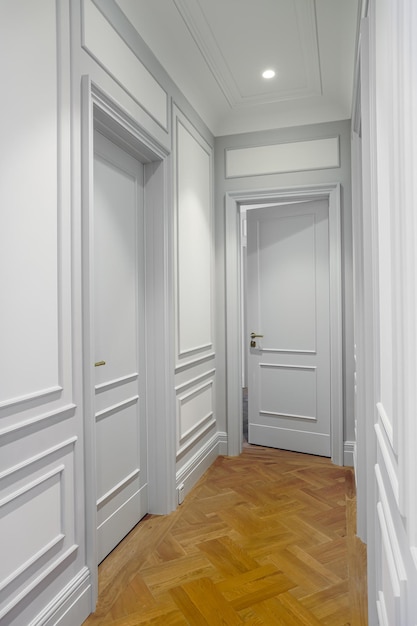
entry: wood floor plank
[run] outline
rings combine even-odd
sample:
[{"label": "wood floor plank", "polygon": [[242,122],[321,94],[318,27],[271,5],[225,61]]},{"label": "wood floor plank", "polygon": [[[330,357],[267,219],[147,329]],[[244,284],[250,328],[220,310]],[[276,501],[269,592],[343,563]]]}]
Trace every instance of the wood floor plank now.
[{"label": "wood floor plank", "polygon": [[366,548],[356,536],[356,503],[354,477],[351,469],[333,466],[329,459],[256,446],[245,446],[240,457],[219,457],[175,512],[167,516],[147,516],[109,556],[99,568],[99,598],[96,612],[87,619],[84,626],[140,626],[144,624],[159,624],[163,626],[238,624],[284,626],[367,626],[366,567]]},{"label": "wood floor plank", "polygon": [[207,578],[202,578],[171,590],[171,594],[180,609],[181,609],[189,623],[200,626],[238,626],[244,623],[237,613],[218,591],[212,581]]}]

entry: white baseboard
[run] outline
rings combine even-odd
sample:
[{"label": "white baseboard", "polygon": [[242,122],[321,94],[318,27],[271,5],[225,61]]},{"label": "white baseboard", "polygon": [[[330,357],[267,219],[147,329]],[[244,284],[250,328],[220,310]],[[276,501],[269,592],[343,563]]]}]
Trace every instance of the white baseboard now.
[{"label": "white baseboard", "polygon": [[352,441],[345,441],[344,444],[344,453],[343,462],[344,466],[353,467],[355,467],[356,445],[356,442]]},{"label": "white baseboard", "polygon": [[176,475],[176,483],[177,495],[179,486],[182,486],[182,497],[186,495],[212,464],[218,456],[227,454],[227,434],[223,432],[218,432],[192,457]]},{"label": "white baseboard", "polygon": [[89,570],[85,567],[79,573],[30,624],[29,626],[80,626],[86,619],[91,612],[91,583]]}]

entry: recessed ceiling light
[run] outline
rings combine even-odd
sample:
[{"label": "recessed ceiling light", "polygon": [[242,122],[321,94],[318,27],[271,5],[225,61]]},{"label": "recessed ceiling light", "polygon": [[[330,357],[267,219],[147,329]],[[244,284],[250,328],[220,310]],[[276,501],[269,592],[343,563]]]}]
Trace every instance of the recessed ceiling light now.
[{"label": "recessed ceiling light", "polygon": [[263,78],[268,79],[270,79],[274,77],[275,75],[275,71],[271,69],[266,69],[262,74]]}]

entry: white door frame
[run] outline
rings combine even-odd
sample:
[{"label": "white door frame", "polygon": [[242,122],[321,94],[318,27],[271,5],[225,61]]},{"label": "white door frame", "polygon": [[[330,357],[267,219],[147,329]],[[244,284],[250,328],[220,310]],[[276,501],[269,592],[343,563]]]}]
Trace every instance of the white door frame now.
[{"label": "white door frame", "polygon": [[94,315],[92,298],[94,249],[93,248],[94,128],[98,129],[110,139],[144,164],[144,187],[145,241],[149,243],[145,251],[146,294],[146,334],[147,338],[146,361],[147,378],[146,385],[147,416],[153,416],[148,421],[148,474],[149,512],[156,514],[167,514],[176,508],[175,461],[175,419],[173,322],[171,313],[174,309],[172,262],[172,220],[168,202],[168,166],[166,149],[157,142],[87,76],[83,76],[82,83],[82,296],[85,463],[86,529],[87,562],[92,576],[92,611],[97,601],[98,587],[96,520],[96,460],[94,428],[94,366],[93,345]]},{"label": "white door frame", "polygon": [[331,381],[331,458],[336,465],[343,465],[343,419],[342,310],[341,249],[340,183],[331,183],[290,188],[280,188],[261,190],[247,190],[225,193],[226,286],[226,375],[228,451],[228,455],[239,455],[242,449],[242,395],[241,391],[242,371],[241,315],[240,238],[240,205],[262,203],[280,203],[323,199],[327,199],[329,204],[329,247],[330,295],[330,339]]}]

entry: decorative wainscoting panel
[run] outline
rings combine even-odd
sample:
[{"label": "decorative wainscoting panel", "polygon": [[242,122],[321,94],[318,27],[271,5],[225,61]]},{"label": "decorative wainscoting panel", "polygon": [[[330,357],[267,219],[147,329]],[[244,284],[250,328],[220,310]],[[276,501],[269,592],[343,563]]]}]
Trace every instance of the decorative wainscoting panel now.
[{"label": "decorative wainscoting panel", "polygon": [[76,525],[74,504],[75,498],[74,448],[77,441],[76,436],[3,471],[0,475],[1,484],[0,497],[0,537],[7,537],[14,548],[0,561],[0,587],[4,600],[0,605],[0,619],[5,615],[23,598],[28,594],[56,567],[77,550],[75,531]]},{"label": "decorative wainscoting panel", "polygon": [[[56,202],[59,197],[57,157],[59,150],[57,105],[59,94],[57,58],[57,29],[59,17],[55,0],[42,0],[35,4],[29,1],[7,3],[7,8],[2,8],[0,31],[2,47],[10,61],[2,74],[3,87],[13,81],[13,90],[4,101],[0,132],[2,144],[12,146],[2,167],[1,183],[0,246],[1,253],[0,274],[0,290],[2,294],[1,318],[0,385],[0,407],[16,405],[46,396],[60,388],[59,363],[59,303],[58,299],[59,249],[57,245],[58,220],[63,206]],[[21,38],[9,25],[20,21],[22,32]],[[22,37],[31,51],[29,55],[22,54]],[[13,118],[18,117],[19,132],[17,136]],[[20,78],[31,74],[33,84]],[[42,36],[35,27],[42,23]],[[30,93],[30,113],[28,109],[28,93]],[[34,125],[33,119],[44,121]],[[43,201],[36,203],[35,196]]]},{"label": "decorative wainscoting panel", "polygon": [[379,527],[379,539],[381,548],[380,561],[381,582],[378,592],[377,608],[380,621],[380,626],[405,623],[402,618],[405,614],[405,600],[407,581],[407,577],[393,519],[390,511],[389,500],[384,486],[384,482],[380,467],[377,465],[375,469],[378,491],[377,515]]},{"label": "decorative wainscoting panel", "polygon": [[177,394],[177,431],[178,435],[177,448],[177,458],[181,457],[193,444],[199,438],[211,429],[215,425],[214,410],[214,377],[215,371],[214,369],[176,388]]},{"label": "decorative wainscoting panel", "polygon": [[200,458],[213,460],[218,453],[219,447],[216,430],[215,399],[215,358],[213,313],[214,309],[213,294],[214,266],[213,241],[212,148],[178,108],[174,106],[173,132],[174,148],[175,256],[175,295],[176,309],[175,342],[176,355],[175,370],[175,386],[177,409],[177,485],[184,474],[189,478],[189,486],[207,466]]},{"label": "decorative wainscoting panel", "polygon": [[184,117],[177,112],[175,129],[176,153],[175,157],[176,169],[175,202],[176,210],[176,286],[177,308],[177,364],[198,354],[212,350],[213,336],[213,263],[212,190],[212,153],[211,148]]},{"label": "decorative wainscoting panel", "polygon": [[[0,128],[4,160],[0,169],[0,251],[0,290],[2,294],[0,318],[0,622],[14,626],[36,622],[49,606],[56,612],[71,595],[73,608],[78,611],[78,597],[72,595],[82,570],[83,591],[89,587],[83,544],[84,512],[83,508],[82,455],[79,384],[74,382],[74,351],[79,345],[74,338],[74,294],[79,286],[72,256],[72,246],[76,238],[72,212],[71,94],[70,5],[66,0],[15,0],[1,5],[0,38],[7,57],[2,65],[2,83],[6,94]],[[88,611],[84,595],[79,624]]]}]

